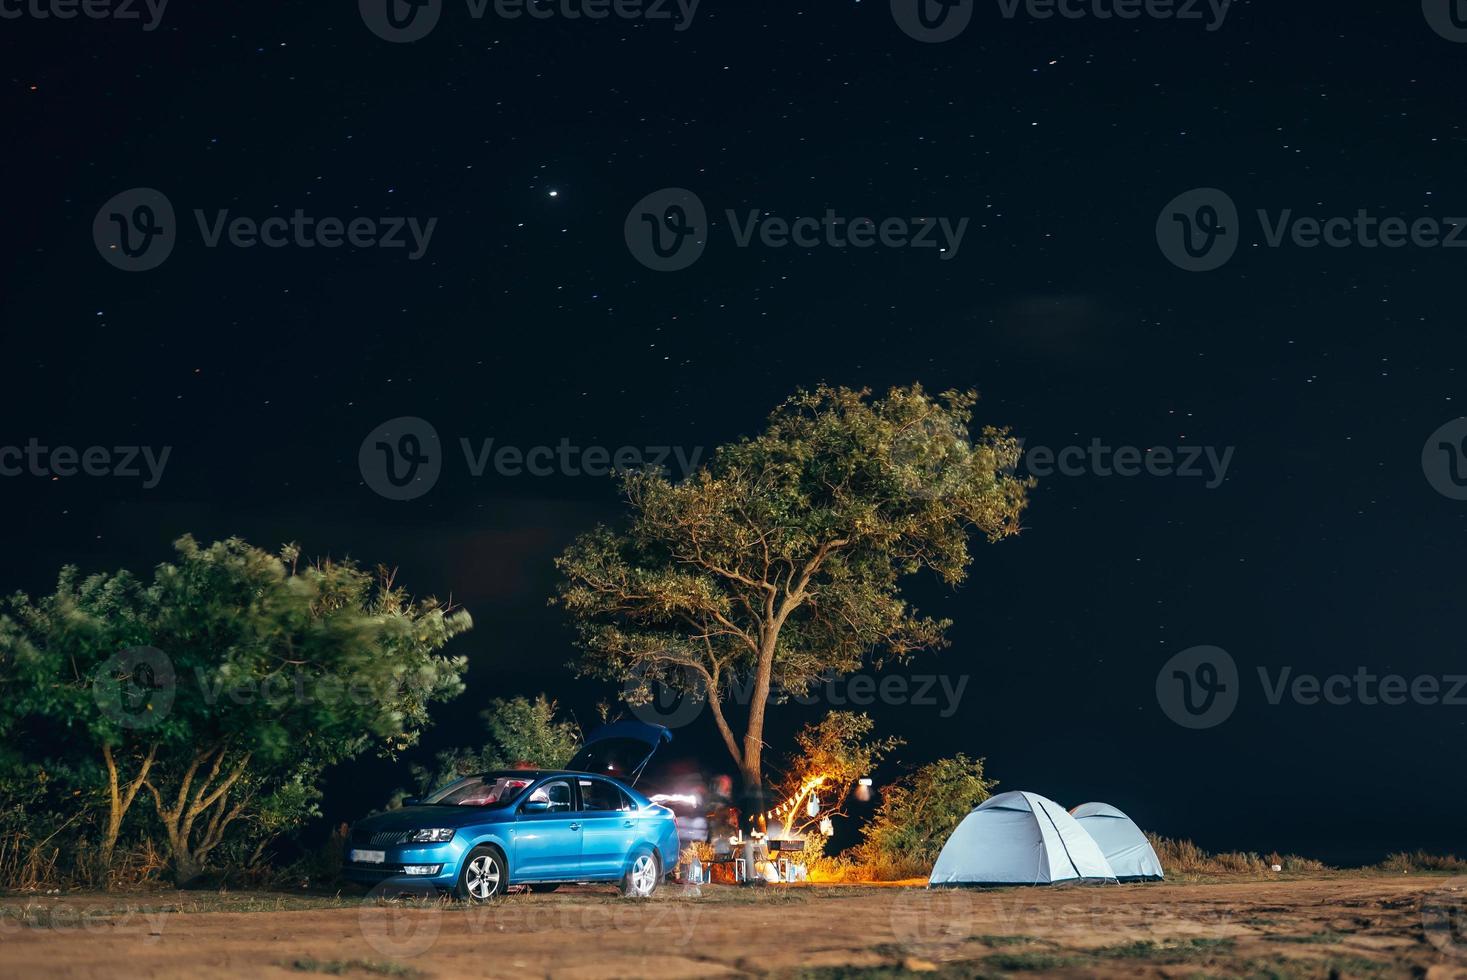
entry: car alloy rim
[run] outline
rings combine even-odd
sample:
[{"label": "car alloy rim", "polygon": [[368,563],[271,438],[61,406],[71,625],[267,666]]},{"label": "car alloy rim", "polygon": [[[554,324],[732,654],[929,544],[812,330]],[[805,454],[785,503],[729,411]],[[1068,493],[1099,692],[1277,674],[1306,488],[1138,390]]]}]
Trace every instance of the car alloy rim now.
[{"label": "car alloy rim", "polygon": [[477,899],[486,899],[494,895],[499,885],[500,875],[497,865],[490,856],[484,855],[473,860],[468,866],[467,885],[470,895]]},{"label": "car alloy rim", "polygon": [[641,855],[635,860],[632,870],[632,877],[633,891],[639,895],[649,895],[653,889],[655,878],[655,866],[651,857],[647,855]]}]

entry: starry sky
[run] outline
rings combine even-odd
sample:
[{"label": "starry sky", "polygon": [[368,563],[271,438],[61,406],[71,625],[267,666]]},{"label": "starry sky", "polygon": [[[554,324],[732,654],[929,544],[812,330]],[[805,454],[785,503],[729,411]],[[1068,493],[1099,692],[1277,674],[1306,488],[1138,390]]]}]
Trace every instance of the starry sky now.
[{"label": "starry sky", "polygon": [[[900,765],[961,751],[984,757],[1004,788],[1119,804],[1145,827],[1218,849],[1293,851],[1335,861],[1370,861],[1402,847],[1463,851],[1465,705],[1268,705],[1255,672],[1464,674],[1460,610],[1465,503],[1435,492],[1422,470],[1422,444],[1463,411],[1462,254],[1446,249],[1270,248],[1253,214],[1467,216],[1467,145],[1459,93],[1467,46],[1437,36],[1416,5],[1234,3],[1221,29],[1170,20],[1037,19],[980,3],[961,37],[925,45],[901,33],[886,2],[703,1],[686,30],[651,20],[473,19],[453,0],[429,37],[389,44],[368,31],[353,4],[170,5],[159,24],[25,18],[0,20],[8,135],[0,446],[170,447],[158,485],[122,477],[4,476],[6,589],[45,590],[59,566],[148,568],[185,532],[394,564],[410,590],[452,596],[474,614],[467,695],[442,709],[423,750],[478,741],[476,713],[490,696],[550,691],[587,724],[613,689],[572,676],[567,624],[545,601],[554,583],[550,560],[579,531],[619,514],[609,479],[469,473],[457,444],[710,447],[756,430],[769,409],[800,385],[976,387],[980,423],[1009,425],[1032,446],[1231,447],[1226,478],[1055,476],[1039,481],[1021,539],[981,548],[962,589],[912,584],[920,608],[955,620],[952,647],[905,670],[970,676],[959,711],[877,705],[881,731],[907,738]],[[917,249],[735,248],[725,212],[970,219],[963,247],[950,261]],[[438,219],[422,259],[381,248],[205,248],[191,213]],[[132,187],[157,187],[180,214],[179,244],[159,269],[124,273],[101,258],[91,228],[102,202]],[[1169,656],[1199,644],[1227,649],[1244,675],[1238,711],[1208,731],[1178,728],[1159,707],[1154,681]],[[1169,200],[1195,187],[1223,188],[1243,212],[1237,256],[1212,273],[1179,270],[1157,246],[1157,217]],[[442,478],[418,500],[385,501],[364,482],[357,450],[373,428],[400,415],[429,419],[447,446]],[[703,258],[674,274],[639,265],[622,236],[629,207],[665,186],[694,190],[713,221]],[[328,778],[328,817],[351,819],[405,779],[401,768],[366,760]],[[707,718],[679,732],[682,745],[723,763]],[[817,713],[793,704],[773,711],[772,744]]]}]

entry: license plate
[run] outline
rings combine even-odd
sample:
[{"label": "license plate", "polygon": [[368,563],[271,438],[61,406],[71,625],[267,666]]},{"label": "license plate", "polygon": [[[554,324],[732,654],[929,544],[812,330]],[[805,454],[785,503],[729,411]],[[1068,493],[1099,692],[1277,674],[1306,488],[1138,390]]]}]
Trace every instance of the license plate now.
[{"label": "license plate", "polygon": [[351,851],[351,860],[355,863],[369,863],[380,864],[385,862],[385,851],[379,850],[357,850],[355,849]]}]

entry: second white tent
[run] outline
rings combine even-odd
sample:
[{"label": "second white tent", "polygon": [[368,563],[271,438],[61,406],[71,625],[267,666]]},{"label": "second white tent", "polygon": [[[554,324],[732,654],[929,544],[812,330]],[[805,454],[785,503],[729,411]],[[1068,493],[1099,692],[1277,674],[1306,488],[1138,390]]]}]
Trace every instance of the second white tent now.
[{"label": "second white tent", "polygon": [[936,862],[929,880],[930,886],[1042,884],[1079,880],[1115,881],[1117,877],[1094,839],[1059,804],[1035,793],[1014,790],[990,798],[967,815],[947,841]]}]

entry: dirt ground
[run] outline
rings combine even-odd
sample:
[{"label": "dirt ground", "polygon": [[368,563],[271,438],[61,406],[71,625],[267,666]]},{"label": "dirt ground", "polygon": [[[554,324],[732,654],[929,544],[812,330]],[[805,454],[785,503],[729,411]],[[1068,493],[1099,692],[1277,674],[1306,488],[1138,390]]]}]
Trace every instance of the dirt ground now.
[{"label": "dirt ground", "polygon": [[671,884],[649,901],[622,900],[605,888],[568,888],[552,894],[508,895],[486,909],[349,896],[176,892],[136,895],[0,896],[0,975],[29,977],[304,977],[310,974],[415,977],[691,977],[730,976],[882,977],[913,970],[938,976],[1191,977],[1207,976],[1467,978],[1467,878],[1440,876],[1331,875],[1312,878],[932,892],[920,887],[704,887],[696,897]]}]

